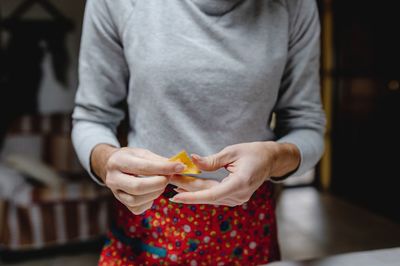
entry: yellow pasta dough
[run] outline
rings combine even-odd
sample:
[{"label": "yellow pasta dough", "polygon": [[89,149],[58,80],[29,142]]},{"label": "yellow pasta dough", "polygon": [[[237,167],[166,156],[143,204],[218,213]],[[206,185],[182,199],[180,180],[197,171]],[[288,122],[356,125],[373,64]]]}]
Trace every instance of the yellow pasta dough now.
[{"label": "yellow pasta dough", "polygon": [[201,172],[198,168],[193,162],[190,157],[185,150],[183,150],[176,155],[170,158],[169,161],[175,162],[179,162],[183,163],[186,167],[182,174],[200,174]]}]

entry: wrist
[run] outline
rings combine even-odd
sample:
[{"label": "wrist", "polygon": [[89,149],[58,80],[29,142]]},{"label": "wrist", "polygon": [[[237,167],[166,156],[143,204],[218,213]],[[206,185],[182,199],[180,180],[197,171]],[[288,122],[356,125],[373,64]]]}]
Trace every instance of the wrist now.
[{"label": "wrist", "polygon": [[270,153],[272,157],[272,165],[270,175],[271,179],[277,179],[275,180],[284,179],[292,173],[299,167],[301,159],[301,155],[300,151],[296,145],[289,143],[281,143],[270,141],[265,142],[268,147]]},{"label": "wrist", "polygon": [[93,148],[90,159],[91,165],[91,170],[93,174],[97,177],[104,183],[106,178],[107,172],[107,163],[112,154],[118,150],[119,149],[115,147],[108,144],[98,144]]}]

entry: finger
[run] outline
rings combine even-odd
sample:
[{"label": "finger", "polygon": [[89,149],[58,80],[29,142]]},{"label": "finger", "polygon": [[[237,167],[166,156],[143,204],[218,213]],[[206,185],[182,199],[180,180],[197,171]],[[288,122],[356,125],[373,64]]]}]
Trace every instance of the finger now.
[{"label": "finger", "polygon": [[135,207],[143,205],[149,202],[151,202],[158,198],[164,191],[164,190],[165,189],[161,190],[150,193],[143,195],[138,196],[134,196],[123,191],[117,191],[116,196],[124,205],[131,207]]},{"label": "finger", "polygon": [[174,175],[170,177],[169,182],[169,183],[174,185],[182,189],[192,192],[207,189],[219,184],[219,182],[214,180],[208,179],[197,178],[188,176],[178,175]]},{"label": "finger", "polygon": [[182,163],[156,160],[150,160],[128,155],[129,156],[119,156],[118,161],[117,163],[116,161],[117,169],[125,173],[137,175],[143,175],[147,176],[156,175],[170,175],[179,173],[183,171],[185,167]]},{"label": "finger", "polygon": [[129,152],[135,156],[146,159],[151,160],[157,160],[164,161],[168,161],[168,158],[161,156],[146,149],[140,149],[136,148],[134,149],[128,149]]},{"label": "finger", "polygon": [[209,156],[203,157],[196,154],[192,154],[191,156],[193,160],[193,161],[201,170],[210,171],[215,171],[233,162],[234,160],[232,152],[228,149],[223,149],[223,150],[215,154]]},{"label": "finger", "polygon": [[127,207],[133,214],[138,215],[142,214],[143,213],[147,210],[151,208],[153,204],[153,201],[152,201],[150,202],[149,202],[143,205],[135,207]]},{"label": "finger", "polygon": [[114,189],[121,190],[129,194],[134,195],[143,195],[154,192],[162,190],[167,186],[169,181],[167,177],[163,176],[149,176],[137,177],[120,173],[118,177],[114,178],[113,185]]},{"label": "finger", "polygon": [[234,180],[234,178],[229,178],[231,179],[227,181],[214,186],[208,189],[198,191],[194,192],[186,192],[180,193],[175,196],[170,200],[177,203],[194,204],[213,204],[226,198],[232,195],[238,188],[238,184]]}]

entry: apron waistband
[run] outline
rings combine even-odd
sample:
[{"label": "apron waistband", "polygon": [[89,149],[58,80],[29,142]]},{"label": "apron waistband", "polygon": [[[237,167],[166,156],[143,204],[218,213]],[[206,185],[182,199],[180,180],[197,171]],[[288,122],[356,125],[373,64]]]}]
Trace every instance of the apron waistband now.
[{"label": "apron waistband", "polygon": [[119,241],[125,245],[130,246],[133,252],[137,254],[139,254],[142,252],[148,252],[152,254],[154,254],[160,257],[166,257],[167,253],[167,251],[165,248],[157,247],[144,243],[140,238],[136,237],[137,238],[132,238],[126,235],[123,229],[119,228],[113,224],[112,226],[111,224],[111,234]]}]

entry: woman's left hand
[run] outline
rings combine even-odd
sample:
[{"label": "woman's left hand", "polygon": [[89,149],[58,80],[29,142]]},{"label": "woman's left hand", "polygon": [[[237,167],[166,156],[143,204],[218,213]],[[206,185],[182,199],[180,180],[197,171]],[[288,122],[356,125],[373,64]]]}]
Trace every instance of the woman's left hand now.
[{"label": "woman's left hand", "polygon": [[192,157],[194,162],[201,170],[208,171],[215,171],[220,168],[224,167],[231,173],[220,182],[214,180],[194,178],[176,175],[170,178],[170,183],[179,187],[175,190],[179,193],[170,199],[172,202],[189,204],[207,204],[231,206],[231,207],[243,204],[248,201],[256,190],[266,181],[272,176],[282,176],[292,171],[297,168],[300,162],[300,153],[297,147],[293,144],[268,141],[266,142],[259,142],[245,143],[229,146],[214,155],[203,157],[193,154]]}]

